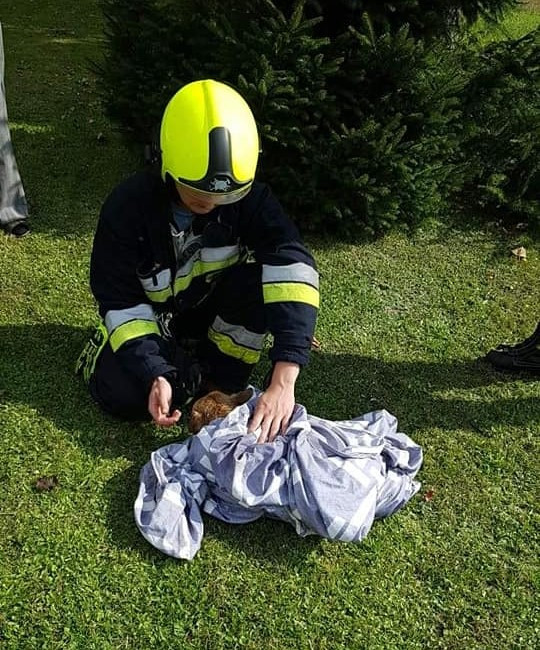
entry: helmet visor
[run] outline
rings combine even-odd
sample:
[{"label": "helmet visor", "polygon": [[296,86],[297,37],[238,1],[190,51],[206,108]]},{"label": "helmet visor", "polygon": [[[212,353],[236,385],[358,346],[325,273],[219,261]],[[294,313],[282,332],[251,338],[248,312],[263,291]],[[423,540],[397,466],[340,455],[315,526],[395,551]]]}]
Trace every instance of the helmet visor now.
[{"label": "helmet visor", "polygon": [[188,192],[193,198],[200,198],[206,200],[211,199],[215,205],[223,205],[235,203],[247,195],[251,189],[252,184],[227,192],[220,193],[214,192],[209,192],[194,188],[187,184],[177,181],[176,184],[184,190]]}]

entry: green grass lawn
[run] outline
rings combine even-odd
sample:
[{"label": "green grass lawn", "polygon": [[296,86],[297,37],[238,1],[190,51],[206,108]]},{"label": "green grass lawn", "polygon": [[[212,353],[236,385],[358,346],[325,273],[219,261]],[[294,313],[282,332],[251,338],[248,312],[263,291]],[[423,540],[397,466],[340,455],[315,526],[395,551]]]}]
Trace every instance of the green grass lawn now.
[{"label": "green grass lawn", "polygon": [[540,0],[522,0],[522,4],[520,10],[510,13],[506,18],[493,28],[493,34],[500,38],[517,38],[523,34],[536,28],[540,25]]},{"label": "green grass lawn", "polygon": [[[401,429],[425,447],[421,492],[401,513],[375,524],[365,543],[357,545],[299,538],[289,526],[269,520],[235,528],[207,518],[203,548],[192,563],[172,560],[152,549],[137,532],[132,515],[138,472],[154,448],[176,439],[180,431],[119,423],[97,412],[73,372],[73,364],[96,316],[87,280],[92,235],[100,203],[113,185],[137,165],[101,112],[86,60],[97,56],[101,42],[101,23],[96,0],[43,2],[19,0],[1,8],[6,52],[8,107],[17,156],[31,207],[33,234],[20,242],[0,235],[0,479],[4,494],[0,507],[0,649],[295,649],[501,649],[538,647],[540,624],[538,601],[538,435],[540,427],[540,380],[498,374],[476,359],[501,340],[517,341],[531,332],[540,316],[540,243],[518,231],[430,229],[408,238],[397,233],[363,245],[311,241],[321,271],[323,300],[317,334],[323,345],[299,380],[297,397],[313,414],[339,419],[384,406],[398,417]],[[34,482],[42,475],[56,475],[60,484],[50,492],[36,492]],[[515,245],[526,245],[529,260],[518,264],[509,253]]]}]

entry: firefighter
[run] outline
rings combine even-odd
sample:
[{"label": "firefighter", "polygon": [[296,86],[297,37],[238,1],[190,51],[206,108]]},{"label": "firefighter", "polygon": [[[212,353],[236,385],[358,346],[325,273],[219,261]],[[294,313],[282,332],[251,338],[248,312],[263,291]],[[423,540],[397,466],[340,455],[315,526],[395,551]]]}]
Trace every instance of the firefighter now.
[{"label": "firefighter", "polygon": [[267,185],[254,180],[260,142],[255,121],[246,101],[232,87],[213,80],[199,80],[183,86],[170,100],[163,115],[160,132],[160,171],[141,171],[119,184],[106,199],[101,211],[92,249],[90,283],[102,321],[80,356],[77,368],[88,382],[91,395],[104,411],[124,419],[153,419],[158,425],[171,426],[179,420],[182,408],[197,395],[214,388],[233,393],[245,387],[260,356],[267,333],[271,333],[271,372],[250,420],[249,430],[257,433],[259,442],[271,441],[287,427],[295,403],[294,388],[300,369],[307,363],[319,304],[318,277],[314,260],[302,242],[298,232]]}]

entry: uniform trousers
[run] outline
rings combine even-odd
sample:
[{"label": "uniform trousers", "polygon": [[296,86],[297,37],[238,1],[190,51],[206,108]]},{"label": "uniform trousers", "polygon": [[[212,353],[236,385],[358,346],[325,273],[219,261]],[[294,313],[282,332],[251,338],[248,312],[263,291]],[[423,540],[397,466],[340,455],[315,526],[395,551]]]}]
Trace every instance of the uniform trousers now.
[{"label": "uniform trousers", "polygon": [[[179,377],[187,372],[190,358],[186,351],[187,343],[194,349],[194,356],[202,371],[203,385],[212,385],[227,392],[234,392],[245,388],[263,347],[266,328],[261,280],[261,268],[259,264],[249,263],[237,266],[220,273],[213,283],[211,292],[197,306],[183,309],[181,302],[178,311],[169,322],[170,336],[166,337],[167,361],[179,369]],[[107,341],[96,362],[95,369],[89,380],[90,393],[101,408],[110,414],[128,420],[138,420],[151,419],[148,410],[149,386],[124,368],[118,356]]]}]

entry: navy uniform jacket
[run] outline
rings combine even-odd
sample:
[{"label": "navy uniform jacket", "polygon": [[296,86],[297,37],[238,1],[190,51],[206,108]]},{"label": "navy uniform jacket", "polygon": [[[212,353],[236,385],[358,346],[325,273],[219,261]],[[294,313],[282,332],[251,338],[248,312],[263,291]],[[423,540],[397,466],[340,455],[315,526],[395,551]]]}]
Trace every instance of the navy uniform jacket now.
[{"label": "navy uniform jacket", "polygon": [[156,377],[176,370],[168,361],[165,341],[161,335],[160,314],[187,312],[210,291],[212,277],[233,265],[254,262],[260,264],[266,322],[274,341],[270,354],[271,361],[292,361],[303,367],[307,362],[319,302],[318,277],[313,258],[301,241],[297,230],[265,184],[255,182],[248,195],[236,203],[217,207],[207,215],[195,216],[192,226],[195,242],[193,247],[187,247],[179,261],[175,255],[170,227],[172,211],[170,190],[156,173],[145,171],[132,176],[118,185],[104,202],[95,236],[91,259],[91,287],[107,329],[111,346],[123,366],[149,386]]}]

